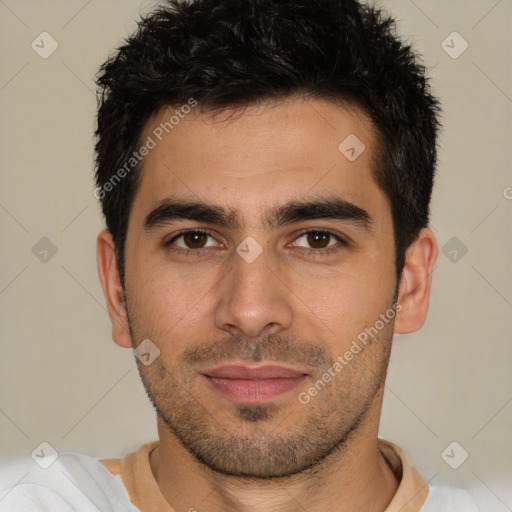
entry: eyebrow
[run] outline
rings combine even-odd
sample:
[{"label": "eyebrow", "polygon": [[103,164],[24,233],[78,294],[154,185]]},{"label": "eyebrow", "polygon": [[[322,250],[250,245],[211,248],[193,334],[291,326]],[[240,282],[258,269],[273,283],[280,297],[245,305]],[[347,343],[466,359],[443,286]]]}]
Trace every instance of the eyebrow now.
[{"label": "eyebrow", "polygon": [[[268,227],[273,228],[299,221],[319,219],[331,219],[349,222],[365,230],[370,231],[373,219],[367,211],[342,198],[336,197],[327,197],[304,201],[292,201],[266,212],[264,220]],[[146,217],[143,224],[144,230],[149,231],[157,227],[179,219],[193,220],[197,222],[215,224],[230,229],[235,230],[243,228],[243,224],[235,210],[227,209],[221,206],[200,201],[191,201],[170,197],[163,200],[160,205],[150,212]]]}]

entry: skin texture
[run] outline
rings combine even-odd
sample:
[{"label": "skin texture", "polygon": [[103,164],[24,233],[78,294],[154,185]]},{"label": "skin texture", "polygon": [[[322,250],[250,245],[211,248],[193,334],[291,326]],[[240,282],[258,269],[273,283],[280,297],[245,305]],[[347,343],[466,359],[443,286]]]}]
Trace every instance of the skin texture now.
[{"label": "skin texture", "polygon": [[[328,384],[305,405],[298,400],[349,348],[358,335],[393,307],[396,285],[392,216],[388,200],[372,178],[371,169],[376,145],[374,128],[368,118],[358,109],[319,99],[291,98],[212,115],[195,110],[184,118],[145,157],[142,177],[130,214],[126,245],[126,301],[125,305],[110,232],[102,231],[98,236],[98,269],[113,327],[113,339],[120,347],[135,348],[147,338],[159,348],[160,356],[147,366],[136,360],[144,386],[157,411],[160,446],[151,455],[151,467],[166,500],[177,512],[192,507],[212,511],[385,510],[399,485],[376,446],[384,383],[393,334],[416,331],[425,320],[437,247],[432,230],[424,229],[408,250],[397,299],[402,308],[342,370],[336,371]],[[274,362],[308,374],[299,386],[271,400],[254,404],[234,402],[213,388],[200,372],[224,362]],[[367,211],[372,220],[369,230],[348,219],[304,219],[277,226],[265,223],[267,212],[291,201],[321,200],[334,197],[343,199]],[[236,228],[182,218],[144,229],[145,217],[169,197],[212,204],[228,209],[238,221]],[[367,148],[355,161],[349,161],[337,147],[350,134],[356,134]],[[261,246],[263,252],[250,264],[235,250],[249,236]],[[170,115],[164,108],[148,122],[142,141]],[[205,229],[211,236],[175,239],[183,229]],[[303,234],[304,230],[330,231],[347,242],[323,234],[319,239]]]}]

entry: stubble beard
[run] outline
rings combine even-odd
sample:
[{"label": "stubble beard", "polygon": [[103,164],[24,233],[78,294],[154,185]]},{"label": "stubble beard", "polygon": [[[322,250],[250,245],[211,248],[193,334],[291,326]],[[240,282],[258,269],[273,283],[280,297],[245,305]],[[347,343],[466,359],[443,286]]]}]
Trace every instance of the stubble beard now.
[{"label": "stubble beard", "polygon": [[[263,338],[256,343],[233,337],[221,343],[202,345],[186,352],[180,360],[181,364],[165,367],[161,356],[147,367],[137,360],[139,372],[147,394],[156,412],[171,432],[197,461],[220,474],[261,480],[291,477],[314,469],[320,465],[327,465],[334,455],[346,449],[352,436],[358,431],[377,395],[384,385],[391,346],[393,327],[393,321],[332,380],[306,405],[300,403],[293,394],[293,403],[286,410],[272,402],[264,404],[232,404],[230,411],[231,421],[226,425],[218,421],[211,400],[207,401],[204,392],[204,383],[200,383],[197,372],[183,369],[203,364],[239,358],[249,361],[288,361],[311,364],[319,370],[310,383],[315,383],[334,362],[321,347],[277,335]],[[130,322],[132,340],[137,339],[135,326]]]}]

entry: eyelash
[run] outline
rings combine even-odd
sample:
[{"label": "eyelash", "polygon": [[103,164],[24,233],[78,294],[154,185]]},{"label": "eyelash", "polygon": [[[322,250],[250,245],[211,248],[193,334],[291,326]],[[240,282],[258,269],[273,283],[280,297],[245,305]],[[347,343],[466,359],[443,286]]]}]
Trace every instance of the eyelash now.
[{"label": "eyelash", "polygon": [[[340,243],[342,247],[346,247],[350,244],[338,234],[327,229],[311,229],[311,228],[303,231],[297,235],[296,240],[304,235],[315,232],[327,234],[333,237]],[[169,247],[178,239],[184,235],[189,234],[202,234],[213,238],[210,232],[202,229],[188,229],[179,232],[169,240],[163,243],[164,247]],[[337,245],[323,249],[305,248],[301,248],[306,255],[315,257],[322,256],[339,251],[341,247]],[[185,249],[178,247],[172,247],[172,250],[185,256],[196,257],[201,257],[202,248],[196,249]]]},{"label": "eyelash", "polygon": [[[184,230],[179,232],[169,240],[164,243],[164,247],[170,247],[176,240],[184,235],[189,234],[202,234],[213,238],[211,234],[207,231],[202,229],[192,229],[190,230]],[[184,255],[188,257],[200,257],[201,249],[185,249],[178,247],[172,247],[171,250]]]}]

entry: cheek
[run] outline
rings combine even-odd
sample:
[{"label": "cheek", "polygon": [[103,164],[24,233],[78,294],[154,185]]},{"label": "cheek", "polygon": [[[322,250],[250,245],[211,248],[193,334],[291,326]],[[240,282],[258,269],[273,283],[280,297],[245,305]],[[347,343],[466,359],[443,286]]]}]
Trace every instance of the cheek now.
[{"label": "cheek", "polygon": [[132,269],[132,276],[129,294],[130,309],[138,327],[143,328],[146,332],[141,334],[165,341],[173,340],[173,347],[183,339],[183,332],[196,333],[201,330],[201,326],[206,326],[205,317],[207,308],[211,307],[209,294],[217,281],[213,271],[198,272],[196,268],[194,272],[184,266],[164,264]]},{"label": "cheek", "polygon": [[370,292],[365,282],[355,275],[336,273],[325,285],[322,290],[318,290],[316,296],[311,298],[312,304],[314,301],[314,307],[320,317],[330,329],[337,339],[344,339],[356,328],[362,324],[368,316],[371,308],[371,301],[368,300]]},{"label": "cheek", "polygon": [[302,301],[305,313],[317,326],[318,332],[325,332],[327,339],[331,339],[333,347],[339,350],[340,345],[355,337],[390,307],[392,281],[387,271],[377,259],[368,261],[367,266],[342,270],[338,269],[321,274],[303,276],[297,287],[299,291],[298,295]]}]

